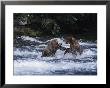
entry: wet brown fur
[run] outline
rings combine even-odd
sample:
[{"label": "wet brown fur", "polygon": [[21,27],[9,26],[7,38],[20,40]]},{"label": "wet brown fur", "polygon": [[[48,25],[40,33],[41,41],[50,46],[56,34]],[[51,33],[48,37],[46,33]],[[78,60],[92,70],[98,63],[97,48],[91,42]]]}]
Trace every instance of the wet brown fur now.
[{"label": "wet brown fur", "polygon": [[65,52],[64,53],[64,54],[68,53],[77,54],[77,52],[81,54],[80,44],[78,43],[78,39],[77,41],[73,36],[69,36],[64,38],[66,43],[69,44],[70,44],[70,48],[66,48]]},{"label": "wet brown fur", "polygon": [[42,55],[43,56],[53,56],[56,52],[60,45],[58,43],[57,39],[55,39],[50,41],[49,40],[47,47],[43,50]]}]

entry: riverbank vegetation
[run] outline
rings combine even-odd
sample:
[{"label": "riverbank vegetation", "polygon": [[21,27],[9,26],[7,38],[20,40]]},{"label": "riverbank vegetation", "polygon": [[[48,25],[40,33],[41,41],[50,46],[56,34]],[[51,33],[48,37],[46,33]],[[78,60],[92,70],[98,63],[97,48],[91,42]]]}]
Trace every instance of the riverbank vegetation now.
[{"label": "riverbank vegetation", "polygon": [[95,39],[96,41],[97,37],[97,14],[95,13],[41,13],[43,14],[37,13],[14,13],[14,38],[16,38],[16,36],[21,36],[23,35],[33,37],[39,37],[43,36],[46,37],[44,36],[48,37],[46,36],[53,37],[59,37],[67,35],[73,35],[78,38],[81,39],[79,38],[90,39]]}]

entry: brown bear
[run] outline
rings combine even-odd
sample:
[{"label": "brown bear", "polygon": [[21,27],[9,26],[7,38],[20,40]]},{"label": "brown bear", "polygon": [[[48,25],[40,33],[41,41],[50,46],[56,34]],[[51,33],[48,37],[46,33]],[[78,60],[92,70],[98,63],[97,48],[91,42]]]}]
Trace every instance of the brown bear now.
[{"label": "brown bear", "polygon": [[45,56],[52,56],[56,53],[57,49],[61,48],[60,47],[60,45],[57,40],[58,39],[54,39],[50,41],[49,41],[46,48],[44,49],[42,53],[42,57]]},{"label": "brown bear", "polygon": [[78,43],[78,39],[77,41],[73,36],[67,36],[69,37],[65,37],[64,39],[67,44],[70,44],[70,48],[66,48],[64,54],[69,53],[75,54],[76,56],[77,52],[80,54],[81,54],[81,51],[80,44]]}]

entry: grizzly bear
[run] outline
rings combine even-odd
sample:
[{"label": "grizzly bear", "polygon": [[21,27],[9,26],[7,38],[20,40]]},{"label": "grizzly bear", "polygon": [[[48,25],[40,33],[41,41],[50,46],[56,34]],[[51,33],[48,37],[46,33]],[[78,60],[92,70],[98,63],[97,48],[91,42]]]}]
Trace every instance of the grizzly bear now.
[{"label": "grizzly bear", "polygon": [[78,42],[78,40],[77,40],[72,36],[67,36],[69,37],[65,37],[64,39],[66,43],[66,44],[70,44],[70,48],[66,48],[64,54],[69,53],[75,54],[76,56],[77,52],[80,54],[81,54],[81,50],[82,51]]},{"label": "grizzly bear", "polygon": [[54,39],[50,41],[49,41],[46,48],[45,47],[42,53],[42,57],[48,56],[52,56],[56,53],[57,49],[61,48],[60,47],[60,45],[57,40],[58,39]]}]

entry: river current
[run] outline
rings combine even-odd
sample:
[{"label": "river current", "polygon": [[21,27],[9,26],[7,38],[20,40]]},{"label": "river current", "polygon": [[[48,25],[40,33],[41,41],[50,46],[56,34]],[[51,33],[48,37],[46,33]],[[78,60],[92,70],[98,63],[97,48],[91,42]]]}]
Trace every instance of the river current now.
[{"label": "river current", "polygon": [[[52,39],[45,39],[38,37],[34,38],[27,36],[19,36],[21,37],[17,37],[16,42],[16,46],[14,46],[14,75],[97,75],[97,41],[84,40],[82,39],[78,40],[78,41],[80,45],[83,49],[83,51],[81,55],[78,54],[77,56],[70,54],[72,53],[66,53],[64,56],[64,51],[59,49],[58,49],[54,56],[46,57],[41,57],[42,53],[42,50],[47,46],[47,42],[51,40]],[[70,46],[64,42],[63,39],[64,38],[56,38],[60,44],[61,42],[62,44],[62,46],[68,48]],[[53,39],[55,39],[54,37]]]}]

